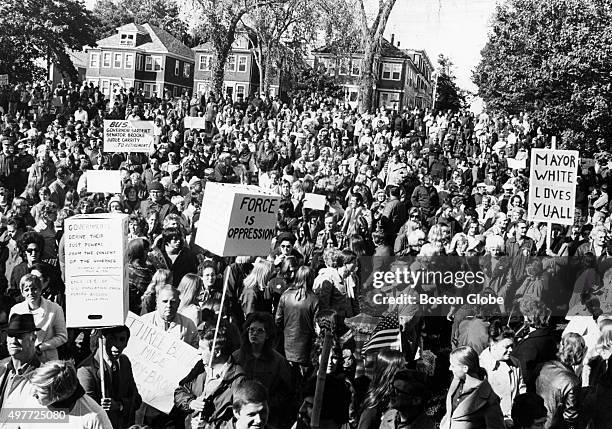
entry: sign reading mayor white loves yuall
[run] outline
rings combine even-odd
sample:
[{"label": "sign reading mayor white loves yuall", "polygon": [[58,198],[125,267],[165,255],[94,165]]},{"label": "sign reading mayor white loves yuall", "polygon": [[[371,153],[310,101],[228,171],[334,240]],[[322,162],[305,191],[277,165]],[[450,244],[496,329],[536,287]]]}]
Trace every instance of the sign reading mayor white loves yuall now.
[{"label": "sign reading mayor white loves yuall", "polygon": [[154,140],[154,125],[152,121],[105,120],[104,121],[104,152],[135,152],[148,153],[152,151]]},{"label": "sign reading mayor white loves yuall", "polygon": [[574,224],[577,175],[579,165],[579,158],[578,151],[562,150],[532,149],[531,154],[531,162],[527,220],[539,222],[547,222],[568,225]]}]

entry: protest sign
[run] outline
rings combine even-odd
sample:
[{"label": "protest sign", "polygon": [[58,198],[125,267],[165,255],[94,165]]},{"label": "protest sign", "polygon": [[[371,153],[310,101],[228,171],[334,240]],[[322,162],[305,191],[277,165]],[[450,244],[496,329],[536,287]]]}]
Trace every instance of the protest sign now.
[{"label": "protest sign", "polygon": [[303,204],[303,208],[308,208],[316,210],[324,210],[326,203],[326,197],[327,196],[313,193],[305,193]]},{"label": "protest sign", "polygon": [[154,126],[153,121],[138,121],[116,120],[104,120],[104,152],[135,152],[148,153],[152,151],[154,140]]},{"label": "protest sign", "polygon": [[94,193],[121,193],[121,179],[119,170],[87,170],[85,178],[87,192]]},{"label": "protest sign", "polygon": [[128,311],[128,273],[127,248],[128,216],[124,214],[100,213],[102,214],[78,215],[66,219],[65,232],[66,294],[66,321],[68,327],[98,327],[123,325]]},{"label": "protest sign", "polygon": [[9,83],[9,78],[8,74],[0,74],[0,85],[8,85]]},{"label": "protest sign", "polygon": [[526,159],[521,159],[507,158],[508,167],[512,169],[523,169],[527,168],[526,165]]},{"label": "protest sign", "polygon": [[188,116],[184,118],[184,127],[187,129],[206,129],[206,119],[203,117],[190,117]]},{"label": "protest sign", "polygon": [[528,205],[528,221],[547,222],[569,225],[574,224],[577,174],[578,164],[578,151],[537,149],[531,149],[531,162]]},{"label": "protest sign", "polygon": [[174,401],[174,392],[180,382],[193,368],[200,358],[198,350],[179,339],[146,322],[139,316],[129,311],[125,323],[130,330],[130,338],[127,346],[123,353],[130,359],[134,378],[143,401],[149,405],[167,414],[171,411]]},{"label": "protest sign", "polygon": [[256,186],[223,184],[219,183],[208,182],[204,191],[201,214],[196,235],[196,244],[219,256],[260,256],[267,255],[270,250],[270,241],[276,236],[276,228],[277,214],[280,202],[280,196],[264,190]]}]

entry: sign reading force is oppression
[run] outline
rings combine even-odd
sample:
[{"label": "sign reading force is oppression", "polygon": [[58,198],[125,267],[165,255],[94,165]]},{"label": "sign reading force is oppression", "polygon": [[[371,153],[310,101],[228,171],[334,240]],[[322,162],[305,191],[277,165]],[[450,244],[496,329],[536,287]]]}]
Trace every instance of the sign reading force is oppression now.
[{"label": "sign reading force is oppression", "polygon": [[540,222],[546,222],[570,225],[574,224],[577,175],[579,164],[579,158],[578,151],[560,150],[532,149],[531,154],[531,164],[529,190],[528,220]]},{"label": "sign reading force is oppression", "polygon": [[277,214],[280,202],[280,196],[266,191],[256,186],[223,184],[210,182],[205,187],[202,205],[202,211],[199,221],[196,237],[196,244],[219,256],[262,256],[269,254],[271,241],[276,235]]},{"label": "sign reading force is oppression", "polygon": [[154,125],[152,121],[104,120],[104,152],[137,152],[148,153],[152,151],[154,140]]},{"label": "sign reading force is oppression", "polygon": [[94,214],[90,215],[76,215],[66,220],[65,231],[66,293],[66,321],[68,327],[99,327],[123,325],[128,309],[128,289],[127,232],[128,216],[123,214]]},{"label": "sign reading force is oppression", "polygon": [[167,414],[171,411],[174,401],[174,392],[180,382],[190,371],[200,358],[197,349],[150,324],[134,313],[129,312],[125,324],[130,330],[130,337],[127,348],[123,352],[131,361],[134,378],[143,401],[149,405]]}]

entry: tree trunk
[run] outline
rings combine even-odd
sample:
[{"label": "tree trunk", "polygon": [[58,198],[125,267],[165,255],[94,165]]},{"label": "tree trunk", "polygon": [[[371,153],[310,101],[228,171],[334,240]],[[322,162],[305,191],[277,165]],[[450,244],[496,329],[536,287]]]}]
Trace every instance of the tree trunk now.
[{"label": "tree trunk", "polygon": [[224,46],[214,46],[213,51],[213,61],[211,73],[212,81],[212,90],[216,97],[217,101],[222,97],[224,97],[223,91],[225,66],[229,52],[228,45],[224,43]]},{"label": "tree trunk", "polygon": [[360,0],[361,16],[361,27],[363,38],[363,42],[365,46],[359,92],[360,97],[359,102],[359,109],[362,113],[370,111],[373,107],[375,95],[373,87],[378,77],[378,57],[380,53],[384,31],[389,17],[396,0],[386,0],[383,4],[383,0],[379,0],[379,8],[378,13],[371,27],[368,26],[366,13],[364,5],[364,0]]},{"label": "tree trunk", "polygon": [[377,78],[377,71],[375,67],[375,60],[376,50],[373,41],[366,41],[364,52],[364,57],[362,61],[362,70],[359,88],[359,109],[361,113],[369,112],[373,108],[375,92],[373,88]]},{"label": "tree trunk", "polygon": [[263,54],[261,46],[261,42],[259,42],[256,50],[255,51],[255,61],[258,67],[259,71],[259,85],[258,92],[261,92],[263,90],[264,82],[265,67],[263,59]]},{"label": "tree trunk", "polygon": [[266,54],[263,60],[264,64],[265,73],[263,81],[263,85],[261,89],[266,95],[269,95],[272,77],[273,64],[272,63],[272,55],[271,50],[269,45],[266,49]]}]

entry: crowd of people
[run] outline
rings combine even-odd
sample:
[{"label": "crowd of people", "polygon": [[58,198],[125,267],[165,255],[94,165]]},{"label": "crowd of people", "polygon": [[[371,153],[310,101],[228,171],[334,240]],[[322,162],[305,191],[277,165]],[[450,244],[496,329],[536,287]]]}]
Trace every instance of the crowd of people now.
[{"label": "crowd of people", "polygon": [[[260,94],[247,99],[198,94],[179,98],[149,98],[134,89],[115,89],[110,97],[92,85],[36,83],[5,86],[0,92],[0,273],[0,409],[0,419],[5,427],[40,427],[41,423],[14,423],[6,412],[26,407],[68,412],[67,428],[354,428],[363,429],[436,428],[611,428],[612,371],[609,365],[612,348],[612,284],[608,269],[612,265],[611,206],[608,190],[612,190],[611,157],[601,153],[595,165],[578,171],[575,224],[567,227],[527,221],[528,169],[510,168],[508,160],[528,160],[530,148],[550,148],[551,140],[524,114],[508,117],[420,109],[358,113],[343,102],[315,92],[281,99]],[[105,212],[128,214],[129,309],[154,326],[200,350],[201,360],[175,388],[173,410],[166,414],[143,401],[134,378],[133,363],[122,353],[131,339],[126,325],[98,330],[66,329],[64,221],[73,215]],[[221,258],[195,243],[200,213],[217,209],[201,205],[207,182],[255,185],[280,195],[275,237],[263,254]],[[151,154],[104,152],[103,121],[107,119],[153,120],[155,139]],[[120,170],[123,193],[97,194],[86,191],[88,170]],[[460,273],[464,276],[400,279],[377,286],[378,274],[400,270]],[[366,341],[394,317],[400,334],[399,344],[374,347]],[[305,195],[324,194],[326,202],[322,211],[304,207]],[[185,116],[203,117],[204,129],[185,129]],[[454,300],[399,302],[397,295]],[[332,335],[329,362],[321,362],[327,338]],[[495,302],[469,301],[468,296],[496,297]],[[320,379],[325,378],[322,396],[315,394]],[[466,272],[479,281],[464,284]],[[97,349],[101,335],[105,339],[102,353]],[[104,390],[101,385],[100,366],[104,367]]]}]

